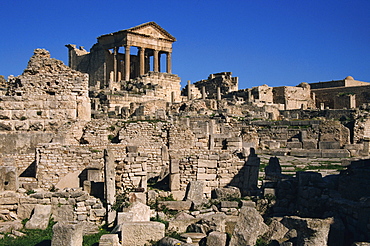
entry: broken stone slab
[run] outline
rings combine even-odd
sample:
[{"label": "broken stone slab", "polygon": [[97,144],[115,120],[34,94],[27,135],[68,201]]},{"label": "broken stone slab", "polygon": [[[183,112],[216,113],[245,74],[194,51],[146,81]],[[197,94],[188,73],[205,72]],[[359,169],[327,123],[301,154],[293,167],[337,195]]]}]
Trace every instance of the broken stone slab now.
[{"label": "broken stone slab", "polygon": [[349,158],[350,156],[350,152],[348,150],[344,149],[324,149],[320,152],[322,152],[322,157],[325,158]]},{"label": "broken stone slab", "polygon": [[169,237],[165,237],[161,239],[158,243],[159,246],[193,246],[193,244],[191,244],[185,243],[179,240]]},{"label": "broken stone slab", "polygon": [[235,201],[221,201],[220,203],[220,207],[223,208],[238,208],[239,206],[239,202]]},{"label": "broken stone slab", "polygon": [[12,221],[0,222],[0,233],[9,233],[13,230],[20,230],[24,227],[23,226],[20,220],[15,220],[17,221]]},{"label": "broken stone slab", "polygon": [[34,209],[36,205],[37,204],[20,204],[18,205],[17,214],[19,219],[22,220],[27,218],[27,219],[31,217],[32,212]]},{"label": "broken stone slab", "polygon": [[207,235],[203,233],[193,232],[188,232],[180,235],[187,243],[190,243],[194,245],[198,245],[198,244],[201,240],[207,236]]},{"label": "broken stone slab", "polygon": [[72,221],[69,222],[60,222],[56,223],[53,227],[53,235],[52,239],[51,246],[82,246],[83,240],[83,224],[78,222]]},{"label": "broken stone slab", "polygon": [[226,216],[223,212],[219,212],[217,213],[208,215],[203,217],[198,221],[187,228],[187,231],[192,231],[207,234],[212,231],[216,231],[225,232],[226,224]]},{"label": "broken stone slab", "polygon": [[121,230],[122,246],[141,246],[147,244],[151,241],[157,241],[161,239],[165,236],[165,226],[163,223],[150,221],[144,222],[125,222],[121,224]]},{"label": "broken stone slab", "polygon": [[340,142],[334,141],[319,141],[319,149],[340,149]]},{"label": "broken stone slab", "polygon": [[182,211],[185,210],[190,210],[191,206],[192,206],[192,202],[190,201],[159,201],[158,204],[160,206],[164,206],[170,210]]},{"label": "broken stone slab", "polygon": [[29,221],[28,220],[24,228],[31,229],[39,229],[44,230],[47,228],[49,221],[51,213],[52,207],[51,205],[45,205],[37,204],[34,209],[34,212],[32,216]]},{"label": "broken stone slab", "polygon": [[204,182],[202,181],[190,181],[188,184],[186,193],[185,200],[190,201],[199,201],[203,200],[204,186]]},{"label": "broken stone slab", "polygon": [[99,242],[99,246],[121,246],[120,242],[119,244],[119,239],[118,234],[105,234],[101,236]]},{"label": "broken stone slab", "polygon": [[249,245],[255,245],[258,237],[262,235],[267,231],[268,227],[263,221],[262,217],[255,208],[247,207],[241,207],[237,222],[234,229],[230,243],[230,246]]},{"label": "broken stone slab", "polygon": [[272,221],[269,226],[267,231],[264,235],[263,237],[269,240],[269,241],[283,239],[286,234],[289,230],[288,228],[287,228],[280,222],[281,218],[273,218]]},{"label": "broken stone slab", "polygon": [[332,218],[323,219],[309,218],[302,218],[295,216],[288,216],[283,218],[281,222],[283,225],[290,229],[296,229],[297,233],[297,245],[310,246],[323,245],[327,245],[330,226],[333,222]]},{"label": "broken stone slab", "polygon": [[214,189],[211,194],[212,194],[212,199],[227,200],[233,199],[237,199],[241,198],[241,194],[239,188],[231,186],[227,186],[229,187],[218,188]]},{"label": "broken stone slab", "polygon": [[132,213],[132,221],[150,221],[150,213],[151,215],[150,207],[138,201],[136,201],[127,208],[125,208],[123,212],[128,212]]},{"label": "broken stone slab", "polygon": [[210,233],[209,233],[208,237],[207,235],[206,246],[225,246],[227,241],[227,234],[223,232],[214,231]]},{"label": "broken stone slab", "polygon": [[52,205],[52,216],[55,222],[56,221],[71,221],[75,220],[74,206],[70,205],[63,205],[57,204],[59,205]]}]

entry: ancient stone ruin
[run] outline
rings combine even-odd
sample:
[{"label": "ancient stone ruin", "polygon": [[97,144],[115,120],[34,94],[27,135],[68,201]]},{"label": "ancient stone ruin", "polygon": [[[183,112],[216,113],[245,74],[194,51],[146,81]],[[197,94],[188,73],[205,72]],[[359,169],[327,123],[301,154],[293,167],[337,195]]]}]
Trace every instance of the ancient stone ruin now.
[{"label": "ancient stone ruin", "polygon": [[[370,142],[370,83],[355,80],[351,75],[342,80],[313,83],[300,83],[296,86],[270,87],[266,85],[243,89],[238,89],[239,79],[230,72],[218,72],[192,84],[190,80],[181,91],[180,77],[172,73],[171,65],[172,43],[177,40],[156,23],[150,22],[132,28],[100,36],[89,52],[72,44],[66,45],[69,53],[69,67],[54,58],[45,49],[36,49],[22,75],[0,80],[0,234],[1,240],[25,236],[23,228],[46,230],[52,217],[54,222],[51,245],[82,245],[83,236],[97,233],[102,226],[111,232],[100,237],[99,245],[206,245],[210,246],[243,245],[370,245],[370,161],[369,156]],[[166,64],[160,64],[162,54],[166,56]]]}]

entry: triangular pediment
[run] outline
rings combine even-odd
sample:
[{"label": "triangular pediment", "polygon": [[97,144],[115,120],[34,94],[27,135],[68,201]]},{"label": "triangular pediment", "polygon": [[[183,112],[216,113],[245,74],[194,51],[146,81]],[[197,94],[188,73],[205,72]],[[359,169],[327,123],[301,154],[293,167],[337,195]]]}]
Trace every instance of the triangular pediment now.
[{"label": "triangular pediment", "polygon": [[157,24],[154,22],[148,22],[132,28],[128,29],[127,30],[127,31],[143,35],[148,36],[159,39],[164,39],[169,40],[173,42],[177,40],[176,39],[166,31]]}]

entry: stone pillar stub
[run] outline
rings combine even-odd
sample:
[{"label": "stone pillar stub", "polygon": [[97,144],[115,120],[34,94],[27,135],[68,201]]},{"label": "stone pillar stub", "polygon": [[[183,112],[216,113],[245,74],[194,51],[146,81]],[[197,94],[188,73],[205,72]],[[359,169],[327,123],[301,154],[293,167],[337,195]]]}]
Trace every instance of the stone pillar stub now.
[{"label": "stone pillar stub", "polygon": [[202,86],[202,99],[206,99],[206,93],[205,86]]},{"label": "stone pillar stub", "polygon": [[221,100],[221,91],[220,87],[217,87],[217,100]]},{"label": "stone pillar stub", "polygon": [[64,222],[63,221],[56,223],[53,227],[53,235],[52,239],[51,246],[82,246],[83,242],[83,224],[78,222],[71,221],[69,222]]},{"label": "stone pillar stub", "polygon": [[130,79],[130,46],[126,45],[128,46],[125,46],[125,81],[129,81]]},{"label": "stone pillar stub", "polygon": [[180,174],[178,173],[173,173],[175,174],[170,174],[169,187],[170,185],[170,191],[179,191],[180,189]]}]

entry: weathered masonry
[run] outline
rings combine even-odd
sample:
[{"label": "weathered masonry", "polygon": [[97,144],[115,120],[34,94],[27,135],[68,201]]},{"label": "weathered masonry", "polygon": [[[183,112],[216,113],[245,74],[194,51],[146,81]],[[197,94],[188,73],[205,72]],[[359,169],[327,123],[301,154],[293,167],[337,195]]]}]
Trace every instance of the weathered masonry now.
[{"label": "weathered masonry", "polygon": [[[132,28],[104,35],[97,38],[98,42],[92,47],[91,52],[88,52],[81,47],[78,50],[74,44],[65,45],[69,48],[69,66],[73,69],[88,73],[90,77],[90,86],[95,85],[99,81],[102,87],[109,87],[111,82],[128,81],[148,73],[150,71],[157,72],[161,72],[162,68],[161,59],[161,55],[166,55],[166,73],[172,73],[171,68],[172,43],[176,41],[174,37],[154,22],[148,22]],[[130,54],[134,51],[133,47],[137,48],[137,54]]]}]

